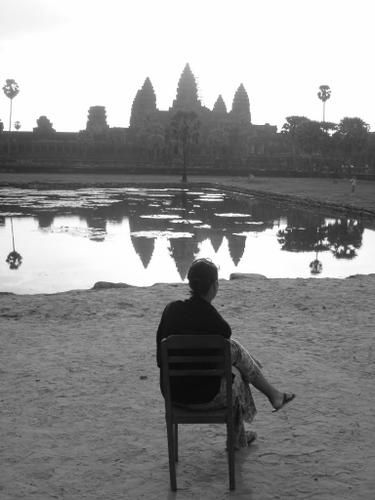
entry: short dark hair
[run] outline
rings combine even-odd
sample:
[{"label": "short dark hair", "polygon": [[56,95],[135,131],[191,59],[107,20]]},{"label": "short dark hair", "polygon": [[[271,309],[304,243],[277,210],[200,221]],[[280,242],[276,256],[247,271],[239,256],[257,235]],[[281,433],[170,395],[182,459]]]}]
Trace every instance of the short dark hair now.
[{"label": "short dark hair", "polygon": [[191,265],[187,276],[192,295],[194,296],[205,295],[208,291],[213,283],[218,280],[218,269],[214,263],[208,259],[202,258],[194,261]]}]

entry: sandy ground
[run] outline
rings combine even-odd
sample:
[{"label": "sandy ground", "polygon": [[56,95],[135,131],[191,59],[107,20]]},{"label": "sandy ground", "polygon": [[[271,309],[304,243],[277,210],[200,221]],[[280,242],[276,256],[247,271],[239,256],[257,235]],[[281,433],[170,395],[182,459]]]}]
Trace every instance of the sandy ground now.
[{"label": "sandy ground", "polygon": [[236,453],[237,490],[229,494],[224,426],[182,426],[180,434],[180,457],[177,495],[169,491],[168,461],[163,402],[158,389],[158,372],[155,362],[155,332],[164,305],[175,297],[187,297],[186,285],[157,285],[147,288],[132,287],[28,296],[0,295],[1,371],[0,499],[4,500],[25,499],[172,499],[223,499],[228,497],[256,500],[279,499],[373,499],[375,488],[374,354],[373,349],[375,276],[359,276],[343,280],[329,279],[271,280],[254,276],[245,279],[221,282],[215,305],[232,326],[234,335],[262,361],[265,373],[276,386],[297,392],[297,399],[281,412],[275,413],[261,394],[254,390],[258,414],[252,426],[258,433],[258,441],[248,449]]},{"label": "sandy ground", "polygon": [[[158,372],[155,361],[155,333],[162,310],[168,301],[187,296],[186,285],[157,285],[147,288],[130,287],[70,292],[51,295],[20,295],[0,294],[0,403],[0,500],[33,499],[105,500],[162,499],[216,499],[235,498],[251,500],[286,499],[334,499],[373,500],[375,488],[375,404],[373,339],[375,323],[374,305],[375,275],[344,279],[273,280],[255,276],[233,281],[222,281],[215,305],[232,326],[234,336],[263,362],[265,375],[279,388],[296,392],[297,399],[281,412],[275,413],[261,394],[254,390],[258,414],[252,426],[258,433],[258,440],[248,449],[236,453],[237,490],[229,493],[224,426],[182,426],[180,433],[180,461],[177,475],[179,491],[175,494],[169,491],[168,461],[163,402],[158,388]],[[341,203],[349,200],[347,181],[285,179],[255,179],[254,188]],[[103,179],[44,175],[23,177],[1,174],[0,185],[47,183],[104,184]],[[375,182],[359,183],[358,192],[349,199],[354,206],[375,209]],[[113,176],[105,182],[136,182],[136,178]],[[241,183],[238,179],[222,179],[228,184]]]}]

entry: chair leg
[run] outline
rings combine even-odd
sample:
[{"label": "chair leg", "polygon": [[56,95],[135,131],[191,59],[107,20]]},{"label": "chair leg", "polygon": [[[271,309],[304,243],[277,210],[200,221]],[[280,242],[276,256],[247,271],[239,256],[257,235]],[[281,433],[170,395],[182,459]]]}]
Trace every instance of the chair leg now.
[{"label": "chair leg", "polygon": [[176,423],[174,423],[174,443],[175,457],[175,461],[178,462],[178,424]]},{"label": "chair leg", "polygon": [[234,430],[233,421],[231,420],[227,422],[227,432],[228,454],[229,477],[229,486],[230,490],[235,490],[235,463],[234,440]]},{"label": "chair leg", "polygon": [[170,480],[171,490],[176,492],[177,488],[176,477],[175,456],[174,432],[172,420],[167,418],[166,425],[167,423],[167,428],[168,450],[169,462]]}]

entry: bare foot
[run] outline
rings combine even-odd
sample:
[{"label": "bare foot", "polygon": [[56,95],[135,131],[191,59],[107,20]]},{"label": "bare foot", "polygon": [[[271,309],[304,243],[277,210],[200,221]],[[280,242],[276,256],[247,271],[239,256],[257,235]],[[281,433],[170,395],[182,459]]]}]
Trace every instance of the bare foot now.
[{"label": "bare foot", "polygon": [[247,446],[250,446],[252,442],[256,440],[257,436],[257,433],[253,431],[246,431],[246,436]]},{"label": "bare foot", "polygon": [[[234,450],[237,451],[244,448],[248,447],[255,441],[257,437],[257,433],[253,431],[245,431],[245,441],[240,444],[237,442],[234,443]],[[228,451],[228,446],[227,444],[226,451]]]}]

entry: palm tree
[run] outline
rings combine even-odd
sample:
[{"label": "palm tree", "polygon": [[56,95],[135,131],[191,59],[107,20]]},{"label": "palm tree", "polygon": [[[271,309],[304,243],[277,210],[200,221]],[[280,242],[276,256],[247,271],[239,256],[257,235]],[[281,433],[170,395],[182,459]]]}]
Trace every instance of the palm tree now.
[{"label": "palm tree", "polygon": [[315,260],[312,261],[309,265],[311,274],[314,275],[320,274],[322,272],[323,268],[322,262],[318,260],[318,252],[317,250]]},{"label": "palm tree", "polygon": [[14,235],[13,220],[11,216],[10,220],[11,224],[12,246],[12,250],[8,255],[6,261],[6,262],[9,266],[11,270],[16,270],[19,268],[22,263],[22,258],[21,254],[18,253],[15,248],[15,240]]},{"label": "palm tree", "polygon": [[318,88],[320,89],[318,93],[317,94],[318,98],[323,102],[323,122],[325,122],[325,102],[329,99],[331,95],[331,91],[329,86],[327,85],[322,85]]},{"label": "palm tree", "polygon": [[7,79],[5,85],[3,86],[3,90],[5,94],[10,100],[10,108],[9,127],[9,131],[11,131],[12,106],[12,102],[14,98],[18,95],[19,91],[19,87],[15,80],[13,79]]}]

